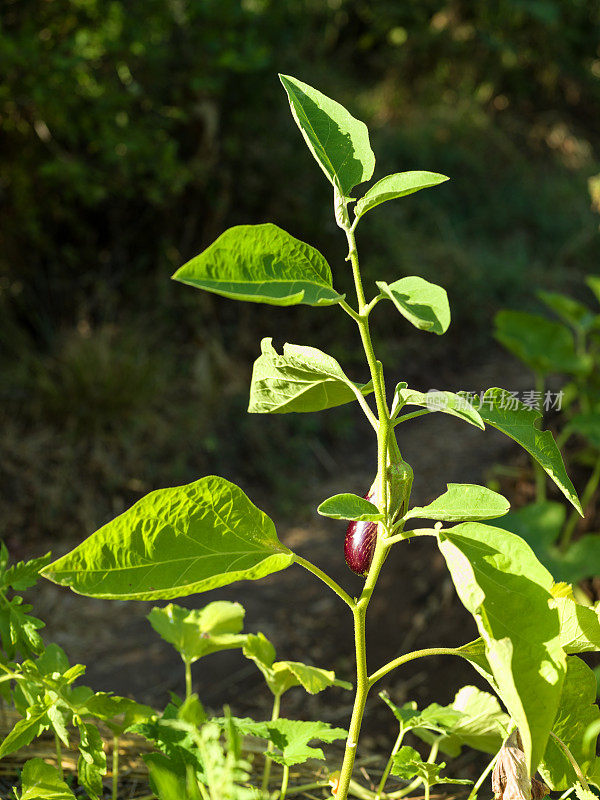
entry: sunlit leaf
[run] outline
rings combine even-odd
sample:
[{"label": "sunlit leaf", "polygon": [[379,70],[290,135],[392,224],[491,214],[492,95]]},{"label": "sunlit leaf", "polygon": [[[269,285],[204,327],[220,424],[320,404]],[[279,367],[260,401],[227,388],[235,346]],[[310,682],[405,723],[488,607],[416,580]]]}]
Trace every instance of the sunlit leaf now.
[{"label": "sunlit leaf", "polygon": [[243,629],[244,608],[238,603],[223,601],[215,601],[198,610],[190,610],[174,604],[170,604],[163,608],[154,607],[147,617],[155,631],[164,639],[175,647],[185,661],[191,664],[206,655],[223,650],[242,647],[246,640],[246,636],[238,634]]},{"label": "sunlit leaf", "polygon": [[288,661],[275,661],[275,649],[261,632],[257,635],[249,634],[243,650],[244,655],[255,663],[262,673],[270,690],[275,695],[280,695],[295,686],[302,686],[309,694],[316,694],[327,688],[334,686],[351,689],[352,685],[344,681],[337,679],[334,672],[298,662]]},{"label": "sunlit leaf", "polygon": [[520,731],[529,768],[532,774],[543,755],[558,705],[565,671],[565,656],[560,644],[559,618],[556,609],[551,608],[553,577],[537,560],[532,550],[520,537],[489,525],[470,522],[441,531],[438,535],[439,546],[449,568],[458,596],[474,618],[485,646],[486,657],[501,698]]},{"label": "sunlit leaf", "polygon": [[425,507],[414,507],[405,515],[405,519],[416,518],[429,519],[443,521],[473,521],[497,518],[507,513],[510,507],[509,501],[499,494],[485,487],[471,484],[447,484],[447,491]]},{"label": "sunlit leaf", "polygon": [[181,267],[172,277],[177,281],[233,299],[287,306],[301,303],[314,306],[336,304],[342,297],[333,288],[330,268],[324,257],[313,247],[293,237],[275,225],[269,223],[260,225],[241,225],[228,229],[204,251]]},{"label": "sunlit leaf", "polygon": [[447,294],[444,289],[417,276],[410,276],[398,280],[391,284],[380,281],[376,282],[377,286],[382,294],[392,301],[401,314],[418,329],[442,335],[447,329],[450,323],[450,311]]},{"label": "sunlit leaf", "polygon": [[320,411],[356,400],[356,390],[365,396],[372,391],[372,383],[362,384],[353,384],[333,358],[315,348],[285,343],[282,356],[273,348],[271,338],[264,338],[261,343],[262,355],[254,362],[248,411],[252,413],[279,413]]},{"label": "sunlit leaf", "polygon": [[290,566],[294,559],[293,553],[279,542],[272,521],[250,501],[240,488],[220,477],[209,476],[187,485],[155,491],[140,500],[127,511],[92,535],[67,555],[45,568],[43,575],[56,583],[68,586],[78,593],[90,596],[117,599],[171,599],[223,586],[238,580],[257,579]]},{"label": "sunlit leaf", "polygon": [[421,407],[431,412],[438,412],[448,414],[459,418],[483,430],[485,425],[478,411],[468,399],[462,395],[446,391],[433,390],[426,393],[408,388],[406,383],[403,382],[397,385],[395,392],[394,407],[400,409],[405,405]]},{"label": "sunlit leaf", "polygon": [[384,517],[374,504],[362,497],[351,493],[343,493],[331,497],[321,503],[317,509],[318,513],[329,518],[341,520],[368,521],[379,521]]},{"label": "sunlit leaf", "polygon": [[356,203],[355,212],[356,217],[360,217],[381,203],[408,195],[423,189],[435,186],[448,180],[446,176],[435,173],[423,171],[410,171],[386,176],[369,189],[361,199]]},{"label": "sunlit leaf", "polygon": [[562,457],[551,432],[547,430],[541,431],[538,426],[542,416],[540,412],[525,405],[513,397],[511,393],[501,388],[490,388],[475,404],[483,420],[510,437],[524,448],[541,466],[562,492],[583,517],[580,501],[566,471]]},{"label": "sunlit leaf", "polygon": [[75,800],[75,796],[61,777],[58,769],[48,764],[42,758],[35,758],[27,761],[23,767],[21,774],[21,782],[22,792],[18,796],[20,800]]},{"label": "sunlit leaf", "polygon": [[354,186],[370,179],[374,171],[375,157],[370,146],[368,130],[366,125],[352,116],[342,105],[326,96],[319,91],[292,76],[279,74],[280,79],[288,96],[292,114],[308,147],[323,171],[334,187],[338,187],[343,195],[349,196]]}]

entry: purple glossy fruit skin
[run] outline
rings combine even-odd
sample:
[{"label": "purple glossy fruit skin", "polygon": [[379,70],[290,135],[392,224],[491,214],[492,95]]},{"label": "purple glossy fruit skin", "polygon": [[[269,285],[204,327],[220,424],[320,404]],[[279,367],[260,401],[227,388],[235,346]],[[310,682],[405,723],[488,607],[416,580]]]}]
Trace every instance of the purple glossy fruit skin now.
[{"label": "purple glossy fruit skin", "polygon": [[[361,522],[351,521],[347,527],[344,545],[344,553],[346,564],[355,574],[366,577],[372,562],[377,538],[377,523],[365,521]],[[374,492],[369,492],[364,498],[372,501]]]},{"label": "purple glossy fruit skin", "polygon": [[351,521],[347,528],[344,546],[344,553],[346,563],[351,570],[358,575],[366,577],[372,561],[376,543],[377,535],[377,523],[371,522],[361,522]]}]

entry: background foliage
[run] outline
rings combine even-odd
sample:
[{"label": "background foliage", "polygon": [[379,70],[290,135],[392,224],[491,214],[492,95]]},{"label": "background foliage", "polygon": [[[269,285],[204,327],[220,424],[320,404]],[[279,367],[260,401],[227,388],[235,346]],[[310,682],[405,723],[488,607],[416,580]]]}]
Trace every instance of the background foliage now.
[{"label": "background foliage", "polygon": [[[182,290],[167,277],[231,224],[272,221],[321,249],[340,271],[335,287],[349,288],[342,235],[329,220],[330,193],[299,142],[276,72],[292,73],[340,100],[372,128],[379,159],[376,177],[397,170],[426,169],[451,175],[452,182],[434,192],[391,205],[361,227],[366,278],[376,273],[394,281],[410,269],[448,288],[455,320],[447,344],[437,344],[436,359],[460,347],[456,370],[489,344],[488,322],[496,308],[532,305],[532,285],[581,291],[580,275],[597,270],[597,225],[587,197],[587,179],[598,171],[600,92],[600,7],[592,0],[504,0],[479,4],[433,0],[145,0],[5,0],[0,21],[0,201],[2,208],[0,263],[0,397],[6,418],[0,435],[2,492],[10,503],[6,537],[28,532],[82,536],[154,486],[181,483],[215,469],[236,480],[286,489],[308,462],[327,466],[317,438],[355,441],[352,412],[342,408],[321,419],[274,420],[265,441],[263,423],[244,416],[250,367],[262,335],[326,348],[352,370],[354,345],[326,311],[316,314],[249,306]],[[398,363],[399,378],[428,380],[415,337],[406,343],[390,321],[383,356]],[[297,465],[282,475],[279,443],[287,436],[285,462]]]}]

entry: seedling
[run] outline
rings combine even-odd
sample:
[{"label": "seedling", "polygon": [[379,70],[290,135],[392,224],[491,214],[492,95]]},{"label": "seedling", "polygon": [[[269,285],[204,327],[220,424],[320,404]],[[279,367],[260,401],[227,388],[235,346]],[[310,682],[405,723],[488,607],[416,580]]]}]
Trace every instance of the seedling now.
[{"label": "seedling", "polygon": [[[294,118],[309,149],[332,186],[334,218],[346,238],[356,297],[353,302],[334,288],[331,267],[319,251],[272,224],[236,226],[176,272],[177,281],[233,299],[282,306],[302,304],[327,314],[341,309],[355,326],[364,350],[367,370],[360,383],[350,379],[336,359],[310,346],[286,344],[281,352],[266,338],[254,367],[248,408],[251,413],[317,412],[348,402],[358,402],[377,438],[377,461],[370,500],[347,494],[326,500],[319,510],[337,520],[375,522],[377,533],[361,593],[354,598],[321,568],[279,542],[273,522],[235,485],[221,477],[207,476],[188,485],[153,491],[62,558],[43,569],[44,576],[79,593],[100,598],[149,600],[170,599],[216,588],[241,580],[255,580],[297,564],[313,574],[348,607],[354,622],[356,660],[355,695],[343,761],[334,789],[337,800],[347,800],[367,696],[381,679],[405,663],[428,656],[456,656],[469,661],[503,701],[512,727],[518,727],[529,776],[539,767],[551,789],[567,789],[575,780],[572,763],[553,743],[557,734],[590,783],[600,785],[600,761],[583,749],[583,732],[574,720],[600,717],[590,695],[593,673],[575,654],[600,648],[598,612],[578,606],[517,534],[484,523],[507,513],[508,501],[482,486],[451,484],[443,495],[424,507],[411,507],[412,470],[400,454],[397,434],[403,424],[432,413],[443,413],[482,429],[491,425],[523,446],[580,514],[582,509],[551,432],[538,430],[539,413],[520,403],[507,409],[504,390],[492,387],[475,402],[450,392],[426,393],[401,383],[391,393],[371,336],[371,316],[380,302],[392,303],[405,323],[416,328],[420,337],[444,334],[451,319],[445,290],[417,275],[377,281],[373,295],[366,297],[355,235],[364,218],[380,204],[446,182],[445,176],[430,172],[404,172],[383,177],[363,194],[356,187],[372,178],[375,162],[366,126],[336,102],[296,78],[281,76]],[[444,557],[459,597],[478,627],[480,639],[457,647],[434,647],[396,655],[377,669],[368,668],[366,648],[367,610],[388,553],[414,536],[429,537]],[[307,756],[309,739],[316,736],[328,742],[342,734],[318,723],[275,721],[245,726],[275,743],[271,755],[286,767]],[[403,776],[416,775],[427,789],[439,779],[439,769],[408,751],[396,751],[391,766]],[[405,528],[412,519],[432,520],[434,527]],[[303,731],[304,746],[293,745],[295,730]],[[285,771],[281,797],[285,797],[287,776]]]}]

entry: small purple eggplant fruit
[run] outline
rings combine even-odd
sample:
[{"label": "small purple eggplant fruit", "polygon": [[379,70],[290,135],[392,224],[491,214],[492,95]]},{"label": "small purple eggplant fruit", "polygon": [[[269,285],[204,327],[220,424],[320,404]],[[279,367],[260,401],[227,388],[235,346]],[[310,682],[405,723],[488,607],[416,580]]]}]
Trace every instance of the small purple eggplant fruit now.
[{"label": "small purple eggplant fruit", "polygon": [[[377,538],[378,523],[367,521],[350,521],[346,531],[344,546],[345,562],[354,573],[363,577],[367,576],[374,554]],[[373,486],[365,498],[373,503],[375,492]]]}]

